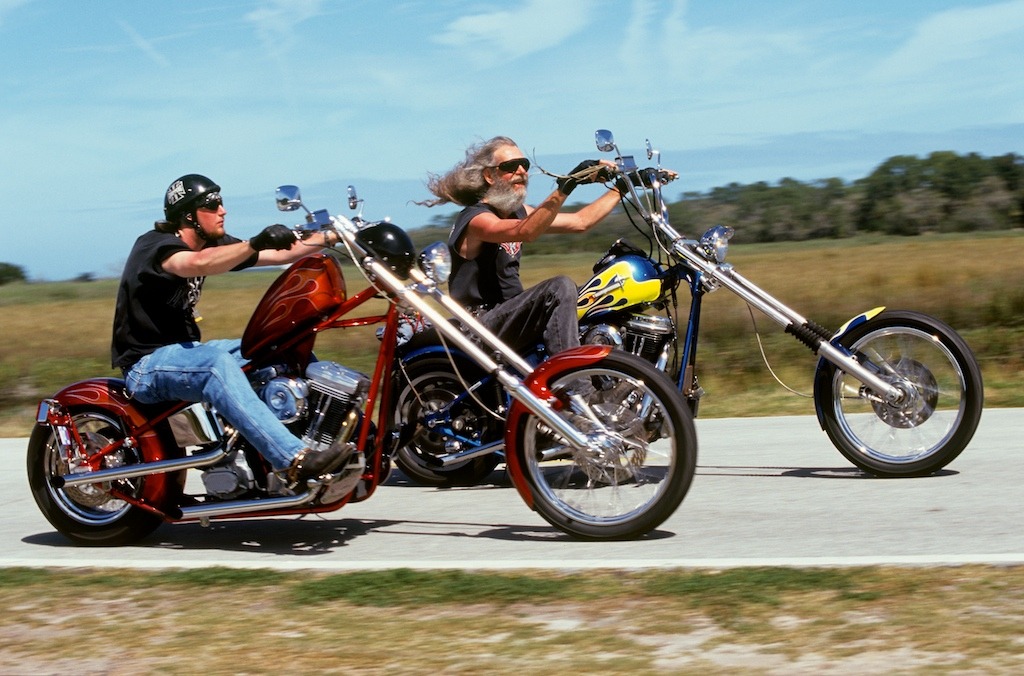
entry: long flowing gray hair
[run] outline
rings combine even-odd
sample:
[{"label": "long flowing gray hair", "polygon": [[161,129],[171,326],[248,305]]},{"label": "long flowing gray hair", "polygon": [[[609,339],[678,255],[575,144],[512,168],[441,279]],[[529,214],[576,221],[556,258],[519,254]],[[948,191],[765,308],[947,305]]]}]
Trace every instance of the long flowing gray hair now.
[{"label": "long flowing gray hair", "polygon": [[431,207],[447,203],[453,203],[462,206],[470,206],[477,203],[490,188],[483,175],[483,170],[494,165],[494,156],[499,148],[518,145],[510,138],[505,136],[497,136],[470,146],[466,151],[465,158],[444,175],[429,174],[427,188],[437,198],[415,203],[424,206]]}]

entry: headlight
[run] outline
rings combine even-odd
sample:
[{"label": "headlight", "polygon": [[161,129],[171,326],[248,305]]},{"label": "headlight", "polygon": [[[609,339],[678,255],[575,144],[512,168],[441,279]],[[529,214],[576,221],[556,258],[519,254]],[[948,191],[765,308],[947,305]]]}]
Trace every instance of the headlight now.
[{"label": "headlight", "polygon": [[450,276],[452,268],[452,261],[450,252],[446,242],[436,242],[423,249],[418,258],[418,264],[421,270],[438,284],[443,284],[447,282]]},{"label": "headlight", "polygon": [[705,255],[708,259],[720,264],[724,262],[728,251],[729,243],[729,239],[734,235],[734,229],[726,226],[718,225],[708,230],[701,238],[700,243],[701,247]]}]

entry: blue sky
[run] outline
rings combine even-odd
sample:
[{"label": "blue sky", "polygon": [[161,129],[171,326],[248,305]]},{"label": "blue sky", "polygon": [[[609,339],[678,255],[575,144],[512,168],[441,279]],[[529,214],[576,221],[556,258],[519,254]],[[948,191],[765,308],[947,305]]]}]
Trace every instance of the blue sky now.
[{"label": "blue sky", "polygon": [[[561,172],[594,155],[593,130],[612,128],[623,150],[639,152],[648,136],[662,152],[663,164],[680,172],[679,190],[703,190],[733,181],[862,177],[891,155],[948,150],[996,155],[1024,150],[1024,0],[777,0],[772,2],[611,0],[490,2],[486,0],[217,0],[194,2],[0,0],[0,261],[20,265],[34,281],[117,275],[133,240],[161,216],[163,189],[181,173],[202,172],[223,185],[230,232],[247,238],[268,223],[295,221],[273,208],[273,188],[280,183],[298,183],[311,206],[345,214],[344,187],[353,182],[366,199],[366,217],[386,216],[411,229],[449,211],[409,205],[424,197],[427,172],[443,172],[460,159],[467,144],[498,134],[510,135],[545,168]],[[542,197],[551,187],[550,178],[534,176],[530,196]]]}]

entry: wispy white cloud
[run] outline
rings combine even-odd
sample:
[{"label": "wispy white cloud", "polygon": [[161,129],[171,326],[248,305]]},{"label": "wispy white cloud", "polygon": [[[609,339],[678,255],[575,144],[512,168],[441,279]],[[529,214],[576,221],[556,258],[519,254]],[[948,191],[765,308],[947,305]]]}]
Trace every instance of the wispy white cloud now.
[{"label": "wispy white cloud", "polygon": [[[1011,45],[1012,53],[1020,57],[1020,47],[1024,42],[1024,0],[1006,2],[979,7],[963,7],[937,13],[921,23],[908,41],[874,68],[872,75],[882,79],[899,80],[945,67],[951,64],[988,56],[1001,60],[1008,55],[1005,51],[1007,43]],[[1015,72],[1009,75],[1016,78],[1019,73]]]},{"label": "wispy white cloud", "polygon": [[551,3],[544,0],[530,0],[514,8],[465,15],[452,22],[443,33],[433,39],[437,44],[471,50],[482,65],[489,65],[500,60],[514,59],[557,46],[584,28],[590,20],[590,9],[587,3]]},{"label": "wispy white cloud", "polygon": [[0,0],[0,25],[2,25],[6,16],[15,9],[34,0]]},{"label": "wispy white cloud", "polygon": [[323,0],[263,0],[256,9],[246,14],[245,19],[252,23],[265,50],[271,54],[282,54],[295,42],[295,28],[301,23],[320,14]]},{"label": "wispy white cloud", "polygon": [[140,49],[144,54],[158,65],[163,67],[167,67],[171,64],[166,57],[156,49],[152,42],[145,38],[129,24],[123,20],[118,20],[117,23],[128,36],[134,45]]}]

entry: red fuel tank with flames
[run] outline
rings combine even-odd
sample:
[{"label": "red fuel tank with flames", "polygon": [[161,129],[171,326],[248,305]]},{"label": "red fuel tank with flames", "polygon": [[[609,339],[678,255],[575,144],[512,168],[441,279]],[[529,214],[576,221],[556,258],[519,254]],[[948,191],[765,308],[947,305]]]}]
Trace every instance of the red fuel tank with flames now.
[{"label": "red fuel tank with flames", "polygon": [[314,329],[336,312],[346,298],[346,287],[340,266],[336,258],[328,254],[318,253],[303,258],[295,262],[272,283],[255,309],[242,337],[242,355],[249,359],[259,363],[272,354],[275,360],[283,359],[304,365],[310,358],[316,334]]}]

